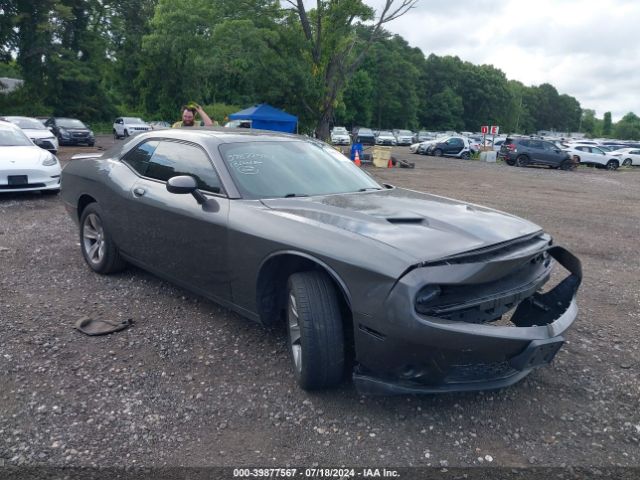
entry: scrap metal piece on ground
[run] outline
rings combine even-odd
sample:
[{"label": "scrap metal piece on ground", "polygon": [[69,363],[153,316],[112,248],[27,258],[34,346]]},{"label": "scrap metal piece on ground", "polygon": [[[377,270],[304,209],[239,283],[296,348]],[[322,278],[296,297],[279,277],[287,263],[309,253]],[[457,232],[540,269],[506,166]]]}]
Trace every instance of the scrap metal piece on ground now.
[{"label": "scrap metal piece on ground", "polygon": [[134,324],[132,319],[127,319],[120,322],[115,322],[102,319],[94,319],[87,317],[83,317],[76,322],[74,328],[83,333],[90,336],[94,336],[103,335],[123,330]]}]

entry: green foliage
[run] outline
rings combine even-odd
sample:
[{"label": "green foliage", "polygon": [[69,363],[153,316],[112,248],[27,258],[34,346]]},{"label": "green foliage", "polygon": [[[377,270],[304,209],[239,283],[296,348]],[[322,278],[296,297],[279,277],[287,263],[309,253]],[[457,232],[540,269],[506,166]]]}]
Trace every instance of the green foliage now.
[{"label": "green foliage", "polygon": [[217,103],[210,105],[203,105],[203,108],[212,120],[216,121],[222,127],[228,120],[229,115],[243,109],[237,105],[233,105],[222,103]]},{"label": "green foliage", "polygon": [[614,130],[614,136],[619,139],[623,140],[636,139],[640,139],[640,118],[632,112],[625,115],[620,121],[616,123]]}]

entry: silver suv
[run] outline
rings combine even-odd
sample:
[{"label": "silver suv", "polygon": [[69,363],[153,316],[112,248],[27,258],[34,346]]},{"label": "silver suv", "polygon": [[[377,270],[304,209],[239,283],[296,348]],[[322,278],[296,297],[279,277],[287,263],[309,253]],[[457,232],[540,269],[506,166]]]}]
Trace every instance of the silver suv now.
[{"label": "silver suv", "polygon": [[125,138],[131,135],[152,130],[152,127],[141,119],[136,117],[119,117],[114,121],[113,128],[113,134],[115,139],[121,138]]}]

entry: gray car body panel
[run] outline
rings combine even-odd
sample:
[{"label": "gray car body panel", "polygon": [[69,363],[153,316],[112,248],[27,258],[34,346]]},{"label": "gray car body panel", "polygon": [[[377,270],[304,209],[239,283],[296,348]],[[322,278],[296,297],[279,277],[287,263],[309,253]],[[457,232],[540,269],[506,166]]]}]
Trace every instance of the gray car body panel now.
[{"label": "gray car body panel", "polygon": [[[459,287],[488,285],[538,258],[549,248],[550,240],[537,225],[506,213],[442,197],[398,188],[312,197],[253,200],[242,199],[217,148],[223,143],[263,141],[311,141],[298,136],[268,132],[195,129],[147,132],[104,153],[101,157],[72,161],[63,168],[62,197],[75,222],[79,221],[78,206],[85,194],[102,204],[106,225],[127,260],[255,320],[260,320],[257,280],[265,263],[281,255],[299,256],[318,264],[335,279],[351,311],[357,364],[356,387],[370,393],[407,393],[492,388],[516,382],[533,368],[522,367],[499,378],[481,375],[469,381],[449,381],[443,371],[463,363],[505,363],[527,350],[534,341],[550,341],[559,349],[562,335],[576,317],[575,293],[580,279],[563,293],[564,310],[538,326],[507,327],[430,317],[416,312],[414,301],[422,286],[431,282]],[[119,159],[142,140],[167,138],[197,144],[206,151],[221,180],[224,190],[219,194],[205,193],[207,204],[200,207],[191,195],[169,194],[163,182],[142,178]],[[141,202],[134,192],[135,188],[146,190]],[[546,280],[550,266],[541,267]]]}]

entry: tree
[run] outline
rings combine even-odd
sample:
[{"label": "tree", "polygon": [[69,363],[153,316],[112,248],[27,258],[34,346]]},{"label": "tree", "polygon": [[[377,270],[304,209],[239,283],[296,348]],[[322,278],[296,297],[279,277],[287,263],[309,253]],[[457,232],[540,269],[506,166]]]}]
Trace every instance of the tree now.
[{"label": "tree", "polygon": [[602,132],[603,136],[610,136],[612,132],[612,121],[611,112],[605,112],[604,114]]},{"label": "tree", "polygon": [[[417,0],[385,0],[379,17],[375,20],[375,11],[360,0],[317,0],[315,9],[308,12],[304,4],[304,0],[287,0],[292,6],[299,19],[299,26],[302,30],[304,41],[302,54],[307,64],[309,72],[314,81],[316,96],[304,102],[306,109],[316,117],[316,132],[320,138],[328,138],[330,125],[333,118],[338,99],[364,59],[374,41],[384,35],[383,25],[401,16],[414,6]],[[364,34],[356,34],[357,27],[363,27]]]},{"label": "tree", "polygon": [[639,139],[640,137],[640,118],[632,112],[628,112],[619,122],[616,123],[614,130],[614,136],[622,140]]}]

